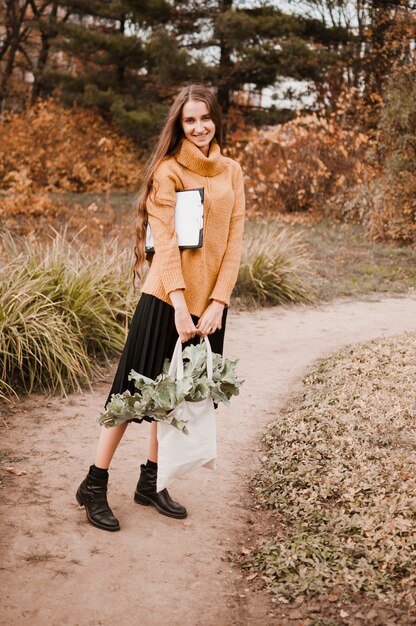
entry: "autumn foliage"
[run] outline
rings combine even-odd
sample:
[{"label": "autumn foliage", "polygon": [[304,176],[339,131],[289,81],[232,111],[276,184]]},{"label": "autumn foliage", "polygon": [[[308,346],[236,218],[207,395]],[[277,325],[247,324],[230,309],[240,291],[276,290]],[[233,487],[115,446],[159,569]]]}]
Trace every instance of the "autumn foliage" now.
[{"label": "autumn foliage", "polygon": [[93,192],[101,194],[116,190],[129,191],[138,186],[142,163],[137,153],[137,148],[132,142],[121,136],[97,114],[91,111],[75,107],[71,109],[66,108],[49,99],[24,112],[7,117],[0,126],[0,219],[3,226],[21,234],[32,232],[48,231],[49,225],[60,228],[63,223],[72,225],[74,230],[82,229],[87,223],[100,233],[104,226],[95,214],[97,206],[91,203],[86,214],[84,207],[69,201],[62,192]]},{"label": "autumn foliage", "polygon": [[[368,149],[363,153],[362,174],[353,185],[346,185],[338,189],[336,194],[327,200],[327,213],[342,222],[357,222],[363,224],[369,239],[376,241],[385,241],[402,245],[416,245],[416,63],[405,66],[397,66],[391,76],[381,97],[374,95],[373,100],[377,100],[379,122],[377,128],[372,134],[373,140],[368,142]],[[364,104],[360,109],[364,116],[366,112]]]},{"label": "autumn foliage", "polygon": [[362,223],[370,240],[387,241],[405,245],[415,245],[416,239],[416,65],[395,69],[381,97],[373,93],[371,108],[377,107],[379,119],[378,128],[366,130],[360,120],[366,119],[366,111],[369,105],[360,100],[356,91],[347,92],[333,114],[298,116],[293,120],[266,130],[252,131],[249,141],[240,144],[240,159],[246,175],[246,186],[249,215],[256,217],[283,215],[323,215],[335,221]]},{"label": "autumn foliage", "polygon": [[[228,144],[227,153],[241,162],[245,175],[248,215],[252,217],[278,217],[286,220],[317,219],[323,215],[341,222],[357,222],[363,224],[369,237],[374,240],[393,241],[402,244],[414,244],[416,240],[416,171],[415,160],[416,130],[415,70],[410,68],[392,77],[383,98],[377,98],[380,120],[378,131],[364,131],[357,121],[361,110],[350,93],[334,113],[301,115],[286,123],[264,129],[239,129]],[[63,200],[62,192],[109,194],[113,190],[131,191],[137,188],[143,164],[136,147],[93,112],[79,108],[67,109],[49,99],[24,112],[8,117],[0,127],[0,217],[4,226],[24,233],[41,230],[39,220],[55,225],[70,222],[74,228],[83,227],[87,222],[103,234],[111,232],[114,215],[109,202],[104,226],[94,202],[86,206]]]},{"label": "autumn foliage", "polygon": [[329,118],[315,114],[306,116],[300,116],[291,121],[267,131],[257,131],[244,148],[241,161],[246,175],[248,207],[252,215],[271,215],[277,213],[293,213],[299,211],[315,211],[322,212],[329,198],[345,185],[352,185],[359,181],[363,171],[363,159],[370,140],[366,134],[353,130],[343,129],[334,116]]},{"label": "autumn foliage", "polygon": [[380,129],[383,135],[383,143],[385,147],[384,170],[382,182],[383,193],[377,196],[376,210],[370,223],[372,237],[381,240],[389,239],[404,244],[416,243],[416,63],[407,67],[399,67],[392,75],[385,91],[385,99],[380,122]]},{"label": "autumn foliage", "polygon": [[52,100],[42,102],[20,114],[11,115],[0,125],[0,188],[7,190],[19,189],[30,186],[34,189],[49,191],[103,192],[109,188],[130,189],[137,185],[141,164],[135,145],[115,131],[113,127],[105,123],[100,116],[91,111],[75,107],[65,108]]}]

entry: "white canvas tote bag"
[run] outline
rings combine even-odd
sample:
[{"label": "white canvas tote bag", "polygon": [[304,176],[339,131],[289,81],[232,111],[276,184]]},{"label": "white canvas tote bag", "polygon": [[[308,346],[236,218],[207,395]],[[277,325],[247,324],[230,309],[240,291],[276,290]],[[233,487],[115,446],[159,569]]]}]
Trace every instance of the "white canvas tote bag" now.
[{"label": "white canvas tote bag", "polygon": [[[181,418],[187,420],[187,428],[190,434],[185,434],[170,424],[157,422],[158,455],[157,492],[161,491],[170,484],[176,478],[195,468],[203,466],[215,470],[215,461],[217,456],[215,411],[212,399],[209,395],[206,399],[196,402],[183,401],[180,406],[184,409]],[[179,380],[183,378],[182,342],[179,338],[172,357],[169,374]],[[211,379],[213,374],[212,351],[208,338],[205,338],[207,354],[207,376]]]}]

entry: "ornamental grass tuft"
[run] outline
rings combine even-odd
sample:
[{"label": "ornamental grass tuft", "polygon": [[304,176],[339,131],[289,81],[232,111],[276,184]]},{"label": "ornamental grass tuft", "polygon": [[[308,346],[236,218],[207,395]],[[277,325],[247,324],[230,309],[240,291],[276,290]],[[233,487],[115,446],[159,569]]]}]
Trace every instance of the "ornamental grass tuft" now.
[{"label": "ornamental grass tuft", "polygon": [[312,270],[307,251],[299,233],[292,232],[288,229],[280,229],[275,222],[248,222],[245,233],[242,258],[237,282],[234,292],[234,296],[240,299],[244,304],[253,305],[279,304],[301,302],[310,302],[314,300],[315,294],[311,284]]},{"label": "ornamental grass tuft", "polygon": [[56,235],[46,247],[29,238],[20,239],[5,233],[0,238],[0,396],[7,397],[20,391],[30,392],[34,387],[49,392],[59,391],[63,393],[81,388],[100,372],[99,361],[122,349],[133,304],[132,290],[129,290],[131,261],[128,255],[118,252],[115,241],[99,251],[94,251],[74,239],[69,242],[65,233]]}]

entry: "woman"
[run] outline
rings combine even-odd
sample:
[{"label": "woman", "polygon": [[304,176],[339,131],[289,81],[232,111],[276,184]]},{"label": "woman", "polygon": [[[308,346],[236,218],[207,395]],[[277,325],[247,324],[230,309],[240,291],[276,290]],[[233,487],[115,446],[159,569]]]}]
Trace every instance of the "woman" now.
[{"label": "woman", "polygon": [[[131,369],[153,379],[161,372],[165,358],[171,358],[178,335],[182,342],[196,342],[209,334],[213,351],[222,354],[226,319],[230,296],[237,278],[241,253],[245,203],[242,171],[238,163],[221,155],[221,113],[214,94],[205,86],[191,85],[181,90],[172,106],[156,147],[148,163],[137,205],[138,214],[135,253],[136,257],[135,272],[141,277],[145,254],[146,222],[150,222],[155,252],[148,260],[150,268],[142,289],[142,294],[131,323],[127,340],[107,402],[112,394],[134,389],[133,382],[127,380]],[[85,507],[88,521],[102,530],[117,531],[120,527],[107,502],[108,467],[128,424],[124,423],[110,428],[102,427],[94,464],[76,494],[78,503]],[[203,246],[198,249],[178,250],[174,223],[175,191],[204,187],[204,229]],[[148,461],[142,466],[134,497],[135,502],[145,505],[153,504],[161,514],[180,519],[187,516],[186,508],[172,500],[167,490],[156,492],[157,466],[157,423],[150,418],[144,418],[151,422]]]}]

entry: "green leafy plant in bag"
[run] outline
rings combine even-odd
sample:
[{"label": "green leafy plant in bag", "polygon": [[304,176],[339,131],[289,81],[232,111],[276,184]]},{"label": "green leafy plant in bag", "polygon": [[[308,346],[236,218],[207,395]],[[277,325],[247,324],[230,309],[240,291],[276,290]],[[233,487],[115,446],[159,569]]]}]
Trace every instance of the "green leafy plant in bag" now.
[{"label": "green leafy plant in bag", "polygon": [[170,361],[166,358],[162,373],[154,380],[144,376],[132,370],[127,378],[134,381],[135,393],[133,394],[128,390],[120,394],[113,394],[105,410],[99,417],[99,423],[107,427],[113,426],[136,418],[151,417],[157,421],[168,423],[187,434],[186,421],[181,419],[181,403],[185,400],[189,402],[197,402],[206,398],[210,395],[215,403],[223,402],[228,405],[231,397],[239,394],[239,389],[244,380],[237,378],[236,367],[238,360],[231,360],[218,354],[213,353],[213,374],[212,379],[208,378],[206,372],[206,362],[207,356],[205,343],[188,346],[182,353],[184,368],[184,375],[181,381],[169,376]]}]

